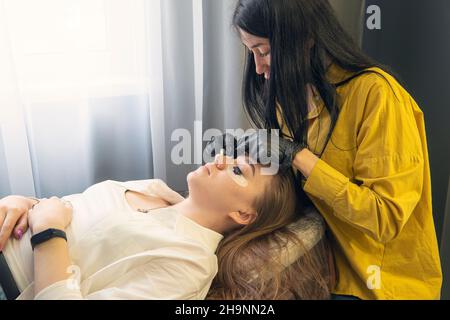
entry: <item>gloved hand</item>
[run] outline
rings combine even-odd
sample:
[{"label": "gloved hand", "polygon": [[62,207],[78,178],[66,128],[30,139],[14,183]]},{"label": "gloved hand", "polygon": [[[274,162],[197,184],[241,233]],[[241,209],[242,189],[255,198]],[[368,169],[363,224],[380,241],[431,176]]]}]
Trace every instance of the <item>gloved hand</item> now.
[{"label": "gloved hand", "polygon": [[242,137],[238,142],[238,146],[237,150],[238,154],[248,154],[249,157],[261,164],[270,164],[266,162],[269,159],[271,163],[278,161],[280,170],[285,171],[291,169],[296,155],[308,146],[282,138],[277,134],[262,130],[258,130],[256,133]]},{"label": "gloved hand", "polygon": [[210,142],[207,143],[205,150],[205,154],[213,158],[223,149],[225,150],[225,156],[232,157],[234,160],[237,156],[236,152],[237,144],[237,139],[234,135],[228,134],[223,134],[225,135],[213,137]]}]

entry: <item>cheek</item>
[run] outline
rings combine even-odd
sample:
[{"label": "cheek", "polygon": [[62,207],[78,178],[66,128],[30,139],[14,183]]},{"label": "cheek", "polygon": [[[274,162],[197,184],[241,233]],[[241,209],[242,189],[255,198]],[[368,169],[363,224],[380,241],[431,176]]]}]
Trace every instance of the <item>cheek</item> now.
[{"label": "cheek", "polygon": [[242,209],[249,201],[249,194],[250,188],[246,182],[241,179],[238,181],[234,179],[230,174],[225,171],[220,173],[220,176],[217,177],[216,181],[211,182],[211,188],[206,192],[214,192],[225,202],[230,205],[234,208],[238,207]]},{"label": "cheek", "polygon": [[212,178],[193,172],[188,175],[187,178],[190,196],[197,199],[208,199],[208,202],[214,201],[215,205],[222,207],[226,207],[235,210],[238,208],[243,210],[251,206],[254,200],[258,195],[258,188],[248,182],[245,187],[238,184],[226,171],[222,171]]},{"label": "cheek", "polygon": [[226,195],[231,196],[238,196],[240,192],[243,189],[227,174],[225,174],[222,178],[220,182],[220,187]]},{"label": "cheek", "polygon": [[242,175],[235,175],[232,168],[228,168],[227,171],[227,173],[230,179],[238,186],[242,188],[244,188],[248,187],[249,183],[249,181]]},{"label": "cheek", "polygon": [[259,195],[259,187],[255,186],[252,182],[247,182],[244,187],[231,180],[228,193],[228,197],[234,199],[233,201],[236,201],[236,205],[237,204],[244,209],[250,208],[254,203],[254,202]]},{"label": "cheek", "polygon": [[200,172],[196,171],[191,173],[187,176],[187,180],[189,188],[189,192],[204,196],[217,198],[235,193],[236,185],[227,175],[226,172],[221,172],[212,177],[205,175]]}]

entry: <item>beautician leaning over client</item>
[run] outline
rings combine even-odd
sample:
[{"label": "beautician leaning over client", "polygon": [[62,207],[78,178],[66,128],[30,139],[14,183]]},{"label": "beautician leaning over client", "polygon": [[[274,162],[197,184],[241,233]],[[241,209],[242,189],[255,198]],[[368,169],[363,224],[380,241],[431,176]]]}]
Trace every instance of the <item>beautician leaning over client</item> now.
[{"label": "beautician leaning over client", "polygon": [[430,173],[423,113],[411,96],[388,71],[363,53],[339,24],[327,0],[240,0],[234,13],[233,24],[247,50],[247,59],[243,87],[245,109],[255,126],[262,129],[280,129],[284,138],[280,143],[280,151],[284,158],[282,166],[293,166],[302,178],[297,187],[302,188],[325,219],[332,234],[339,281],[334,291],[335,295],[352,296],[362,299],[439,299],[442,275],[432,212]]}]

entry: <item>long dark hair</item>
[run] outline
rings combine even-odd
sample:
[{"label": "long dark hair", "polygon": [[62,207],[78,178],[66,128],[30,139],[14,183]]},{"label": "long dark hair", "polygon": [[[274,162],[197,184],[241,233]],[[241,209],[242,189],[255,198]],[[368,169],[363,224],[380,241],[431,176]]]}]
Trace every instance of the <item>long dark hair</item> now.
[{"label": "long dark hair", "polygon": [[338,21],[328,0],[239,0],[233,18],[233,26],[255,36],[269,39],[271,50],[271,76],[269,82],[256,73],[255,62],[251,51],[247,49],[247,58],[243,83],[243,100],[246,113],[257,128],[281,129],[277,119],[276,106],[278,102],[282,109],[286,126],[293,135],[294,141],[307,143],[308,126],[307,83],[316,87],[331,117],[331,124],[326,142],[329,141],[339,116],[339,107],[336,88],[348,82],[354,77],[336,85],[329,82],[326,77],[327,67],[327,59],[341,68],[357,75],[367,72],[367,68],[378,67],[392,74],[388,67],[381,65],[363,53],[351,36],[346,33]]}]

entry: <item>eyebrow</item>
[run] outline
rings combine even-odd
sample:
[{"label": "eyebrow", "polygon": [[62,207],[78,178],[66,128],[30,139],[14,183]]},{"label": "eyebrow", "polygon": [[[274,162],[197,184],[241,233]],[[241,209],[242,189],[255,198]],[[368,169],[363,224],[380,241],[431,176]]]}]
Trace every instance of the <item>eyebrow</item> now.
[{"label": "eyebrow", "polygon": [[244,163],[238,163],[240,162],[236,163],[239,165],[240,164],[245,164],[251,168],[253,177],[255,176],[255,170],[256,172],[255,165],[250,163],[249,161],[245,161]]},{"label": "eyebrow", "polygon": [[267,45],[263,43],[259,43],[257,44],[252,47],[251,48],[251,49],[255,49],[261,46],[265,45]]},{"label": "eyebrow", "polygon": [[[261,43],[257,43],[257,44],[253,46],[250,48],[248,49],[255,49],[261,46],[267,45],[269,44]],[[242,41],[245,47],[246,46],[248,48],[246,44]]]}]

